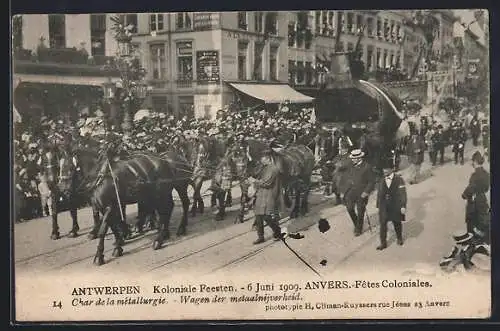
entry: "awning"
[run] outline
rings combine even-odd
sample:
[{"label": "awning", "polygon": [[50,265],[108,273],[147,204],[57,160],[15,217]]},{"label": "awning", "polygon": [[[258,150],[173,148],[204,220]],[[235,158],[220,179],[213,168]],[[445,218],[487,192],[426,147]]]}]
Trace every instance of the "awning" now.
[{"label": "awning", "polygon": [[97,77],[75,76],[66,76],[46,75],[24,74],[15,74],[13,81],[15,82],[15,86],[19,84],[24,82],[35,83],[58,84],[75,85],[80,85],[101,86],[106,83],[108,83],[110,78],[112,82],[116,82],[120,80],[119,78],[115,77]]},{"label": "awning", "polygon": [[263,101],[267,104],[272,104],[281,103],[287,101],[293,104],[308,103],[313,103],[314,98],[310,97],[298,92],[286,84],[255,84],[233,83],[228,83],[234,88],[250,96]]}]

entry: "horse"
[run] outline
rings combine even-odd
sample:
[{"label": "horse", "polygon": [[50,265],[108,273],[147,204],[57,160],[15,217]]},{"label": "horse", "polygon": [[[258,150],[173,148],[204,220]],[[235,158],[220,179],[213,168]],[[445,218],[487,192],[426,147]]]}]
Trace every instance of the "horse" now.
[{"label": "horse", "polygon": [[[304,215],[308,212],[308,198],[310,190],[312,173],[315,166],[315,161],[314,154],[311,149],[306,146],[298,144],[292,144],[279,150],[272,150],[272,158],[280,170],[280,175],[283,183],[285,183],[283,188],[284,200],[286,207],[291,208],[290,218],[297,218],[299,214]],[[227,155],[228,160],[223,161],[233,165],[231,167],[234,171],[234,175],[242,181],[249,177],[257,177],[262,165],[260,161],[263,151],[269,149],[269,145],[266,142],[254,139],[247,139],[247,147],[240,148],[236,148]],[[295,193],[295,202],[292,207],[292,203],[289,196],[291,192]],[[245,208],[243,203],[240,208]]]},{"label": "horse", "polygon": [[[194,190],[191,212],[192,216],[195,216],[197,212],[204,213],[204,205],[203,198],[201,195],[201,188],[205,180],[213,179],[217,165],[224,156],[227,148],[227,141],[215,138],[216,137],[202,137],[189,142],[194,146],[191,149],[191,161],[194,168],[192,182],[192,186]],[[213,205],[217,195],[215,191],[212,195],[212,203]],[[229,192],[228,201],[231,200]]]},{"label": "horse", "polygon": [[[181,155],[172,151],[167,151],[159,156],[143,153],[132,154],[129,159],[117,162],[112,165],[107,163],[111,170],[103,175],[95,186],[91,199],[92,206],[102,215],[98,235],[99,240],[93,264],[100,265],[104,264],[104,238],[109,228],[111,228],[116,239],[113,256],[117,257],[123,254],[124,237],[119,225],[123,223],[120,209],[124,205],[134,203],[142,203],[147,206],[147,210],[153,210],[158,213],[160,222],[157,235],[152,246],[154,250],[161,248],[163,242],[170,237],[169,224],[174,205],[172,191],[176,190],[181,198],[183,209],[183,216],[177,231],[178,237],[185,234],[188,220],[187,215],[189,211],[189,199],[187,191],[192,175],[192,169],[185,158]],[[107,158],[104,162],[110,162]]]},{"label": "horse", "polygon": [[[75,189],[78,184],[78,165],[73,164],[73,157],[67,153],[59,154],[57,147],[53,147],[46,150],[38,162],[43,168],[41,175],[45,177],[50,191],[52,203],[49,207],[49,212],[52,219],[52,228],[51,239],[56,240],[60,238],[58,219],[58,212],[64,201],[69,207],[70,214],[72,219],[72,228],[68,235],[71,239],[78,236],[79,226],[77,216],[77,212],[79,205],[79,200],[77,192]],[[63,175],[60,170],[60,165],[64,165],[66,170]]]}]

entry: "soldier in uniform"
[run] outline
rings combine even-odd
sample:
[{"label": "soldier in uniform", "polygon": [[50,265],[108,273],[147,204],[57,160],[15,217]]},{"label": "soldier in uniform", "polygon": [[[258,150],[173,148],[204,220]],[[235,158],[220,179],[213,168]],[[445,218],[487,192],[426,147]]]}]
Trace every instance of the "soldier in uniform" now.
[{"label": "soldier in uniform", "polygon": [[363,227],[364,216],[370,193],[373,191],[375,184],[375,174],[371,166],[363,161],[364,154],[361,150],[357,149],[351,151],[350,157],[353,164],[347,171],[345,175],[347,182],[345,186],[341,190],[346,208],[350,216],[354,226],[354,235],[357,236],[361,235]]},{"label": "soldier in uniform", "polygon": [[475,114],[472,119],[470,123],[470,131],[474,146],[478,146],[478,140],[481,133],[481,128],[480,123],[478,119],[477,114]]},{"label": "soldier in uniform", "polygon": [[258,179],[254,181],[254,185],[257,191],[254,211],[255,213],[255,223],[258,237],[254,244],[259,244],[264,242],[264,223],[265,221],[272,230],[274,238],[279,239],[282,237],[281,230],[275,215],[278,213],[281,206],[281,196],[282,184],[280,178],[280,169],[273,163],[271,150],[267,150],[263,152],[261,160],[263,167],[258,175]]},{"label": "soldier in uniform", "polygon": [[469,180],[469,183],[462,194],[463,199],[467,200],[466,209],[466,220],[467,230],[469,233],[473,233],[475,228],[479,229],[481,232],[485,233],[485,237],[489,236],[490,210],[486,195],[490,188],[490,174],[483,168],[484,158],[478,150],[472,155],[472,166],[474,170]]},{"label": "soldier in uniform", "polygon": [[465,128],[463,127],[463,123],[458,123],[460,124],[455,124],[455,127],[453,128],[452,135],[453,144],[454,160],[455,164],[459,164],[458,163],[460,159],[460,164],[463,165],[464,163],[464,153],[465,145],[467,138],[467,134]]},{"label": "soldier in uniform", "polygon": [[376,206],[379,211],[380,233],[380,244],[377,248],[378,251],[387,248],[387,223],[392,221],[395,231],[398,245],[403,245],[402,226],[402,220],[406,212],[407,196],[405,185],[405,183],[402,177],[394,172],[394,165],[391,159],[387,159],[383,166],[383,176],[378,183],[377,190],[377,195]]}]

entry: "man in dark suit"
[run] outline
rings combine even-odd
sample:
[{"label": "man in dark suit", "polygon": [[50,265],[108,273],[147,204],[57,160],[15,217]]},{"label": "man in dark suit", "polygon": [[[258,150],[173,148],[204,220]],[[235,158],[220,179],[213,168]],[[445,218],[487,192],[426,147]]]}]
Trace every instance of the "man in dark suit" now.
[{"label": "man in dark suit", "polygon": [[485,237],[488,237],[490,224],[490,209],[486,195],[490,188],[490,174],[483,168],[484,158],[478,150],[472,155],[472,165],[475,170],[470,177],[468,186],[465,189],[462,195],[463,199],[467,200],[466,209],[466,220],[467,230],[469,233],[473,233],[475,228],[479,230],[485,234]]},{"label": "man in dark suit", "polygon": [[363,160],[364,154],[360,149],[356,149],[351,152],[350,157],[352,161],[352,165],[347,170],[345,174],[346,178],[346,182],[344,187],[340,188],[340,192],[342,193],[344,203],[354,225],[354,235],[357,236],[361,235],[363,227],[364,218],[366,207],[370,193],[373,191],[376,179],[375,173],[370,165]]},{"label": "man in dark suit", "polygon": [[398,245],[403,245],[402,226],[402,221],[406,213],[407,195],[405,183],[401,176],[394,173],[394,166],[391,160],[387,160],[383,167],[383,176],[380,180],[377,187],[378,192],[377,195],[376,206],[379,211],[380,233],[380,244],[377,248],[378,251],[387,248],[387,223],[392,221],[395,231]]},{"label": "man in dark suit", "polygon": [[281,237],[281,230],[277,218],[275,217],[279,212],[282,197],[281,194],[282,185],[280,175],[280,170],[272,160],[272,151],[264,151],[261,160],[263,166],[257,177],[259,178],[254,181],[254,185],[257,191],[256,194],[256,200],[254,209],[256,221],[255,222],[258,237],[254,244],[259,244],[264,242],[264,223],[265,221],[272,230],[274,238],[279,240]]}]

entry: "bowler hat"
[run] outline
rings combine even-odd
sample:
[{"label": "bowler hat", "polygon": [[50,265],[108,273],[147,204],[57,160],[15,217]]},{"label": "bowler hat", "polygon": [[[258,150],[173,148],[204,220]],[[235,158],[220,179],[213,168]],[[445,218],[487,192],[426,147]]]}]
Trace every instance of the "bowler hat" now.
[{"label": "bowler hat", "polygon": [[461,244],[465,243],[474,237],[473,236],[471,233],[467,232],[459,231],[460,232],[456,232],[453,236],[454,241],[455,240],[457,244]]},{"label": "bowler hat", "polygon": [[360,149],[355,149],[351,151],[350,156],[351,159],[357,159],[361,158],[366,154]]}]

